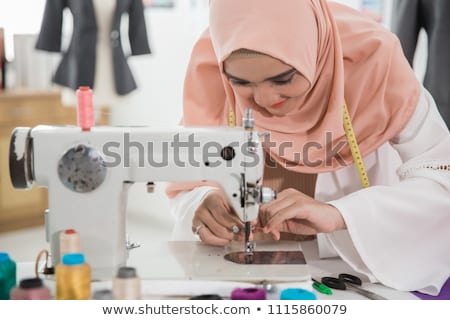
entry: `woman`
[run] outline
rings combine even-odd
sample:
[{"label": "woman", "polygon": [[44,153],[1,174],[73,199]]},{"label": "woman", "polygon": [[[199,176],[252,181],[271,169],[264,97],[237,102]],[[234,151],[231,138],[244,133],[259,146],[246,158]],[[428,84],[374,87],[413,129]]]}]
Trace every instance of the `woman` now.
[{"label": "woman", "polygon": [[[238,121],[247,107],[253,108],[257,130],[270,132],[271,147],[265,150],[277,166],[268,172],[272,178],[281,172],[288,178],[297,173],[305,188],[280,188],[278,199],[261,207],[260,220],[262,231],[279,240],[281,231],[304,235],[317,234],[321,256],[338,255],[357,271],[366,274],[370,279],[399,290],[417,290],[436,295],[450,274],[450,136],[431,96],[420,86],[406,60],[396,37],[382,27],[350,8],[320,0],[286,0],[281,3],[269,0],[212,0],[210,4],[210,25],[194,48],[185,82],[183,125],[227,125],[231,109]],[[175,232],[181,234],[187,230],[197,231],[202,241],[214,245],[226,245],[233,237],[233,227],[237,222],[221,192],[216,188],[204,185],[174,184],[168,188],[177,222]],[[350,123],[354,131],[365,167],[351,150],[352,141]],[[304,192],[312,182],[313,192]]]}]

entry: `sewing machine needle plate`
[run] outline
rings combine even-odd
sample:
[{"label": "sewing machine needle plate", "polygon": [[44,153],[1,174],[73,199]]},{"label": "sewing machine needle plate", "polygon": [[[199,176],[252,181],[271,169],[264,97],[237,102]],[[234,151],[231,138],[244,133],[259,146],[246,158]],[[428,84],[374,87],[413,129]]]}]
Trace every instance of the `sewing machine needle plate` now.
[{"label": "sewing machine needle plate", "polygon": [[[237,241],[226,248],[206,245],[198,241],[193,242],[187,241],[169,242],[169,249],[170,255],[177,261],[177,265],[182,269],[183,278],[187,279],[202,280],[217,280],[254,282],[267,281],[278,281],[283,282],[288,281],[292,282],[310,280],[310,273],[299,242],[282,240],[278,241],[258,241],[254,253],[253,263],[238,263],[246,260],[242,241]],[[167,250],[165,255],[162,254],[157,257],[162,258],[167,256]],[[153,270],[155,263],[153,259]]]},{"label": "sewing machine needle plate", "polygon": [[227,260],[239,264],[261,264],[265,265],[282,264],[306,264],[305,257],[301,251],[255,251],[252,255],[248,255],[242,251],[240,252],[233,252],[229,253],[224,256],[225,260]]}]

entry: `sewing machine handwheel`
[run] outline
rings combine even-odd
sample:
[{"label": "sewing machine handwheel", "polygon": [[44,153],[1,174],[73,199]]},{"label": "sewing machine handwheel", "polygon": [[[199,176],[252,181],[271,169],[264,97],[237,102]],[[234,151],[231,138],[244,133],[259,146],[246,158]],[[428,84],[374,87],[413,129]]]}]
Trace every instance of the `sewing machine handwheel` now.
[{"label": "sewing machine handwheel", "polygon": [[79,144],[68,150],[59,161],[58,166],[58,174],[61,181],[66,187],[73,191],[81,193],[91,192],[99,187],[105,180],[107,172],[107,168],[104,159],[98,150],[93,147],[82,144]]},{"label": "sewing machine handwheel", "polygon": [[9,168],[12,185],[17,189],[30,189],[34,183],[32,159],[32,140],[30,137],[31,128],[27,127],[18,127],[13,130],[11,136],[9,150]]}]

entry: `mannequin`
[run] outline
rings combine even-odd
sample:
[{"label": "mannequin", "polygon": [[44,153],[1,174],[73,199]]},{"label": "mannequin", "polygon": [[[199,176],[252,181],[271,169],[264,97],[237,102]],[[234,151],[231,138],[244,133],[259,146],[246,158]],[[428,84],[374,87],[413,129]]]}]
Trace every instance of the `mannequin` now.
[{"label": "mannequin", "polygon": [[450,1],[446,0],[395,0],[393,4],[393,17],[392,28],[399,38],[405,54],[411,66],[413,66],[419,34],[420,30],[424,29],[427,35],[428,41],[428,58],[426,62],[426,70],[425,77],[423,81],[425,87],[429,90],[436,102],[440,112],[449,127],[450,125],[450,96],[449,92],[450,80],[449,64],[450,46],[450,23],[448,17],[450,10]]},{"label": "mannequin", "polygon": [[[98,120],[100,115],[100,109],[103,107],[112,107],[115,105],[126,103],[128,96],[122,95],[118,95],[114,87],[113,63],[111,54],[112,50],[110,37],[112,21],[117,0],[92,0],[93,2],[97,26],[97,31],[96,58],[93,97],[93,101],[96,120]],[[62,101],[64,105],[71,106],[76,106],[76,93],[71,89],[62,86]]]},{"label": "mannequin", "polygon": [[36,49],[54,52],[61,52],[61,44],[63,12],[65,8],[69,8],[73,17],[73,30],[70,44],[65,52],[53,80],[57,84],[63,86],[63,104],[68,105],[76,105],[75,92],[80,86],[88,86],[92,88],[94,93],[94,106],[98,108],[123,103],[127,95],[137,88],[135,81],[126,60],[121,44],[120,24],[122,15],[127,13],[129,18],[128,33],[130,43],[131,55],[138,55],[151,53],[148,43],[145,19],[141,0],[80,0],[76,1],[56,0],[47,0],[40,33],[36,45]]}]

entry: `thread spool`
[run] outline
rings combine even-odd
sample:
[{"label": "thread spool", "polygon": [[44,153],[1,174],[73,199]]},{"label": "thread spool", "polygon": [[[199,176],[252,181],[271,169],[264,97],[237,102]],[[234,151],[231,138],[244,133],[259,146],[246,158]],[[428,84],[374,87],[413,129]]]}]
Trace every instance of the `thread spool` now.
[{"label": "thread spool", "polygon": [[90,131],[91,127],[94,126],[94,118],[93,97],[92,91],[89,87],[85,86],[80,86],[76,92],[77,100],[77,122],[79,127],[84,131]]},{"label": "thread spool", "polygon": [[121,267],[118,269],[117,276],[113,280],[113,299],[118,300],[141,300],[141,290],[140,279],[137,275],[136,269],[132,267]]},{"label": "thread spool", "polygon": [[316,295],[312,292],[308,290],[299,288],[288,288],[283,290],[280,294],[280,300],[317,300],[317,299]]},{"label": "thread spool", "polygon": [[84,255],[80,253],[70,253],[64,255],[61,263],[56,266],[56,300],[85,300],[90,299],[91,293],[91,267],[85,261]]},{"label": "thread spool", "polygon": [[45,286],[40,278],[27,278],[21,280],[18,287],[15,287],[11,292],[11,300],[51,300],[51,295],[50,290]]},{"label": "thread spool", "polygon": [[266,300],[266,292],[264,289],[258,288],[237,288],[232,291],[231,296],[231,300]]},{"label": "thread spool", "polygon": [[81,249],[80,242],[80,236],[79,234],[76,230],[72,229],[67,229],[60,233],[59,238],[60,257],[62,258],[65,254],[70,253],[80,253]]},{"label": "thread spool", "polygon": [[10,257],[8,253],[4,252],[0,252],[0,300],[6,300],[10,299],[10,294],[11,290],[16,286],[16,264]]}]

